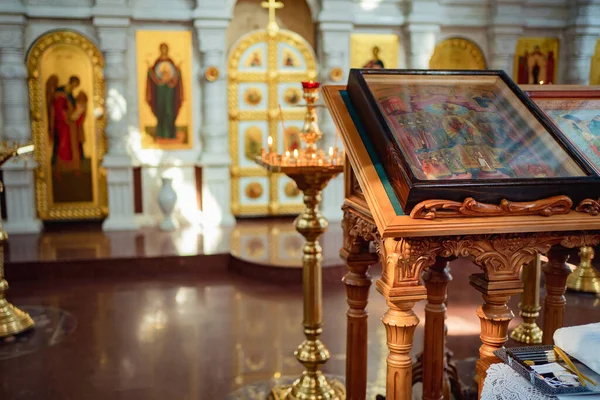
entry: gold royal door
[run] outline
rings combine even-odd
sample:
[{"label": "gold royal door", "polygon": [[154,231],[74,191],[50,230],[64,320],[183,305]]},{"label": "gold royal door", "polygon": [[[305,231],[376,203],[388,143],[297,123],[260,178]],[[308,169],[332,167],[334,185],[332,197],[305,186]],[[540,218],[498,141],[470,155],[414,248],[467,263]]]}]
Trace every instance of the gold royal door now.
[{"label": "gold royal door", "polygon": [[[281,30],[269,33],[264,30],[249,33],[238,40],[230,53],[228,72],[229,83],[228,88],[231,166],[231,194],[232,213],[236,216],[260,216],[294,214],[299,213],[303,208],[302,197],[292,180],[281,174],[270,174],[254,162],[254,157],[260,154],[261,148],[267,148],[268,137],[272,136],[274,149],[279,153],[292,151],[300,145],[300,131],[303,125],[305,110],[301,82],[316,79],[316,61],[313,49],[301,36],[291,31]],[[282,125],[279,106],[282,112],[284,120]]]}]

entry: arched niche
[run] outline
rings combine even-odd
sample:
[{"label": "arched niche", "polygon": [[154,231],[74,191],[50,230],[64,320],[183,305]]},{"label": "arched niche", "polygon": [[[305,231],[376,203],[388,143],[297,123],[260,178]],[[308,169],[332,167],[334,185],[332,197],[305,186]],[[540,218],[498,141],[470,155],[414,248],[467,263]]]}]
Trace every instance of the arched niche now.
[{"label": "arched niche", "polygon": [[429,69],[445,69],[468,70],[479,70],[486,69],[486,62],[484,54],[478,46],[470,40],[458,37],[443,39],[436,46],[429,62]]},{"label": "arched niche", "polygon": [[[233,7],[232,14],[232,18],[226,33],[226,41],[227,49],[231,49],[234,43],[240,38],[246,34],[253,31],[263,29],[267,26],[268,20],[268,11],[260,5],[265,0],[238,0]],[[292,1],[283,1],[284,7],[276,11],[276,21],[280,28],[294,32],[302,36],[314,49],[316,41],[312,10],[307,1],[303,0],[296,0]]]}]

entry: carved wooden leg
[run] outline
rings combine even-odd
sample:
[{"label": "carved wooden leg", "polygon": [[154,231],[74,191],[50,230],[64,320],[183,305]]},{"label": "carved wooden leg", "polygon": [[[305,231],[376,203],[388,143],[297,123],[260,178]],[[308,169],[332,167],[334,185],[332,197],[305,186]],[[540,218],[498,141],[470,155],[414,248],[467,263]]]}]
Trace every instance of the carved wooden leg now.
[{"label": "carved wooden leg", "polygon": [[425,344],[423,351],[423,400],[440,400],[444,398],[443,388],[444,378],[445,354],[445,329],[447,286],[452,279],[448,265],[448,261],[443,259],[438,259],[434,265],[424,272],[423,277],[427,291],[427,298],[428,302],[425,308]]},{"label": "carved wooden leg", "polygon": [[413,311],[414,301],[388,301],[389,308],[383,317],[382,321],[386,329],[389,353],[387,360],[386,400],[412,400],[412,360],[410,354],[413,345],[414,331],[419,322],[418,318]]},{"label": "carved wooden leg", "polygon": [[489,281],[484,274],[475,274],[470,276],[470,284],[476,289],[481,292],[484,302],[477,310],[477,314],[480,319],[481,327],[481,335],[482,345],[479,351],[479,359],[476,365],[476,370],[479,381],[478,386],[479,396],[480,396],[488,367],[494,363],[500,362],[499,358],[493,354],[494,351],[502,348],[508,339],[508,327],[509,323],[514,316],[507,304],[511,296],[522,292],[522,284],[520,280],[516,279],[504,281]]},{"label": "carved wooden leg", "polygon": [[371,283],[371,278],[368,273],[369,266],[376,263],[378,259],[376,254],[369,252],[369,242],[362,239],[349,237],[344,239],[344,247],[340,252],[341,257],[346,260],[347,267],[349,271],[343,278],[347,291],[347,301],[349,308],[347,312],[347,337],[346,360],[346,399],[351,400],[362,400],[366,399],[367,377],[367,344],[368,328],[367,324],[368,314],[365,310],[368,302],[369,290]]},{"label": "carved wooden leg", "polygon": [[554,246],[548,253],[548,257],[549,261],[544,265],[542,269],[545,275],[546,284],[546,295],[544,305],[544,319],[542,343],[545,345],[553,344],[553,336],[555,331],[563,326],[564,311],[566,302],[564,295],[566,288],[566,282],[571,271],[566,262],[570,256],[567,253],[568,250],[561,246]]}]

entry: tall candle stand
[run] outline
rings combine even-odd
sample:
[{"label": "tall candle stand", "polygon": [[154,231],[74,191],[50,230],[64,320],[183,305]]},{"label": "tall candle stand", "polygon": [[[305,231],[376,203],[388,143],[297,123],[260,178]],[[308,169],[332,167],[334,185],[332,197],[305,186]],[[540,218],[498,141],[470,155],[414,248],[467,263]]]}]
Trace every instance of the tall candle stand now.
[{"label": "tall candle stand", "polygon": [[320,370],[322,366],[330,357],[330,353],[319,338],[322,332],[322,249],[318,241],[319,237],[326,231],[328,224],[326,218],[320,213],[321,193],[331,179],[343,171],[343,158],[336,148],[330,148],[328,154],[317,148],[316,143],[322,135],[318,125],[315,107],[318,97],[319,82],[303,82],[303,96],[307,105],[307,110],[301,136],[305,145],[303,149],[279,154],[273,151],[272,140],[268,140],[268,150],[263,149],[255,161],[271,173],[283,173],[292,179],[303,193],[305,209],[295,220],[295,228],[307,240],[303,250],[303,274],[304,318],[303,322],[305,339],[298,347],[294,354],[305,369],[301,376],[292,385],[278,386],[272,389],[269,399],[278,400],[298,400],[345,399],[345,388],[340,382],[333,380],[328,381]]},{"label": "tall candle stand", "polygon": [[[30,315],[9,303],[5,298],[5,294],[9,287],[8,283],[4,278],[4,248],[0,243],[0,337],[12,336],[28,330],[34,326],[34,322]],[[15,144],[0,143],[0,167],[10,159],[16,156],[33,152],[33,145],[18,146],[15,142]],[[5,242],[8,237],[4,232],[0,241]],[[0,181],[0,191],[3,191],[3,185]],[[0,224],[0,230],[3,231]]]}]

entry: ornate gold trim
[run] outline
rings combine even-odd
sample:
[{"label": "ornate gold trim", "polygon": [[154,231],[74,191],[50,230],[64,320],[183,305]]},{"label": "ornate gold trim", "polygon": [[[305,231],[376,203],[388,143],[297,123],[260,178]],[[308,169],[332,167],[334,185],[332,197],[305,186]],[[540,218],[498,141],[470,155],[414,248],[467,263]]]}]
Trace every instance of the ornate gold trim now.
[{"label": "ornate gold trim", "polygon": [[478,202],[474,198],[470,197],[466,198],[462,203],[457,201],[432,199],[424,201],[416,205],[410,213],[410,217],[416,219],[425,219],[432,220],[438,217],[442,218],[463,217],[486,217],[503,216],[534,215],[549,216],[557,214],[568,214],[573,204],[570,198],[566,196],[555,196],[550,198],[527,202],[513,202],[503,199],[499,205]]},{"label": "ornate gold trim", "polygon": [[35,159],[38,164],[36,172],[36,206],[39,218],[43,220],[97,219],[104,218],[108,215],[108,206],[106,176],[106,171],[101,167],[106,148],[106,138],[104,134],[106,123],[105,113],[95,119],[95,131],[100,133],[96,145],[96,162],[98,163],[96,176],[97,196],[93,204],[87,203],[69,203],[62,205],[51,204],[49,179],[51,179],[50,171],[47,167],[48,163],[48,138],[44,121],[43,98],[43,87],[40,71],[43,54],[49,49],[57,45],[66,44],[80,48],[89,57],[93,70],[93,95],[90,96],[94,109],[104,109],[105,103],[105,84],[103,72],[104,62],[102,54],[95,44],[83,35],[73,31],[53,31],[39,37],[30,47],[27,58],[27,63],[32,131],[32,135],[35,146]]}]

